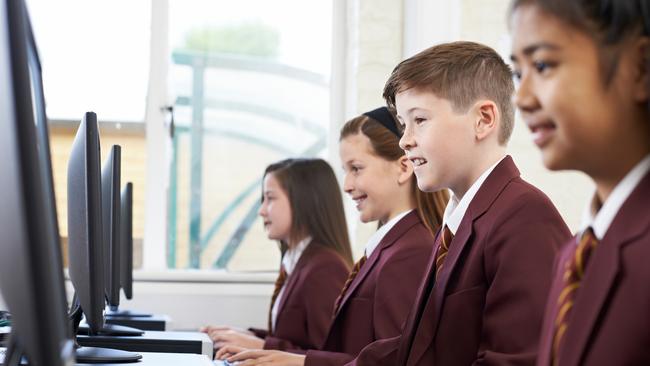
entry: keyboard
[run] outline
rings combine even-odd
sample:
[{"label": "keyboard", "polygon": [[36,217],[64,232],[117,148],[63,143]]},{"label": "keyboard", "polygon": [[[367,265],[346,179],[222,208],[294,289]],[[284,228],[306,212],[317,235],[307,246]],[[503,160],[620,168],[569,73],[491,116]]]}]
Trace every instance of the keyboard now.
[{"label": "keyboard", "polygon": [[213,361],[215,366],[236,366],[240,363],[239,362],[231,363],[227,361],[223,360],[215,360]]}]

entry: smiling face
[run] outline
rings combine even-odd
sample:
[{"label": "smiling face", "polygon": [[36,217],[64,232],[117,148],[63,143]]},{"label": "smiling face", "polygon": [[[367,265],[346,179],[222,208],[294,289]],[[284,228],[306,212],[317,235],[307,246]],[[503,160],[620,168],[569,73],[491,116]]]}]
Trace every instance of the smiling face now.
[{"label": "smiling face", "polygon": [[519,83],[514,100],[532,134],[533,141],[541,151],[544,164],[551,170],[577,169],[593,176],[603,174],[625,154],[625,144],[634,133],[631,121],[636,118],[633,114],[636,103],[632,94],[634,81],[631,75],[635,67],[629,64],[623,55],[608,86],[604,81],[597,44],[586,32],[580,31],[533,5],[525,5],[517,8],[511,18],[512,58]]},{"label": "smiling face", "polygon": [[355,202],[362,222],[369,222],[378,220],[384,223],[394,216],[400,208],[395,204],[401,195],[399,182],[400,169],[398,160],[393,162],[379,157],[373,152],[369,138],[362,133],[356,133],[343,138],[340,142],[340,156],[345,174],[343,189]]},{"label": "smiling face", "polygon": [[405,150],[408,158],[413,162],[418,186],[423,191],[431,192],[450,187],[455,192],[461,191],[461,187],[468,186],[467,166],[471,164],[474,149],[475,133],[473,126],[474,121],[469,112],[465,113],[458,113],[454,111],[451,102],[430,92],[413,89],[409,89],[396,94],[395,102],[399,120],[404,129],[404,134],[400,141],[400,147]]},{"label": "smiling face", "polygon": [[288,242],[291,234],[292,213],[288,196],[275,177],[273,173],[270,173],[265,176],[263,183],[263,201],[258,213],[263,219],[264,227],[267,233],[268,239],[277,240]]}]

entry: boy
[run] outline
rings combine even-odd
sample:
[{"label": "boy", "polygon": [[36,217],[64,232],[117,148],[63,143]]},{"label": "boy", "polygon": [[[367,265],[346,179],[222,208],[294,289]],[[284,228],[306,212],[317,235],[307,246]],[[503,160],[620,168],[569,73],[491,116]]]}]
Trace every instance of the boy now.
[{"label": "boy", "polygon": [[419,188],[427,192],[447,188],[453,193],[444,214],[443,229],[437,234],[436,247],[431,257],[426,275],[401,337],[371,343],[351,364],[362,365],[441,365],[502,364],[532,365],[535,361],[544,306],[550,285],[554,256],[571,235],[556,209],[543,193],[521,179],[513,161],[506,153],[506,145],[513,128],[514,112],[510,102],[514,88],[510,69],[493,49],[473,42],[455,42],[434,46],[402,62],[395,68],[384,89],[384,99],[396,110],[404,131],[400,144],[414,164]]}]

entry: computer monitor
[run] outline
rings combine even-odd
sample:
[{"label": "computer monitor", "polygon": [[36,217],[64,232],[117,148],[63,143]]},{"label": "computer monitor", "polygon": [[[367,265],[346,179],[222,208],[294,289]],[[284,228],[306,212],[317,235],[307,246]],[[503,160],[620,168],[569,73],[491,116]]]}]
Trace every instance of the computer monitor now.
[{"label": "computer monitor", "polygon": [[96,114],[88,111],[84,116],[78,128],[72,147],[68,165],[68,237],[69,275],[75,290],[75,295],[84,314],[87,322],[92,332],[97,333],[104,327],[104,318],[103,313],[105,301],[104,292],[104,274],[102,225],[100,165],[100,152],[99,133]]},{"label": "computer monitor", "polygon": [[[121,218],[120,233],[121,250],[120,255],[120,283],[126,298],[130,300],[133,298],[133,232],[132,228],[133,222],[132,208],[133,204],[133,184],[129,181],[122,190],[121,195],[121,210],[120,214]],[[152,314],[133,311],[131,310],[123,310],[113,307],[106,312],[107,317],[130,318],[139,318],[152,317]]]},{"label": "computer monitor", "polygon": [[110,309],[115,310],[119,306],[121,285],[120,281],[121,253],[121,194],[120,190],[121,186],[120,180],[121,160],[121,147],[117,145],[113,145],[103,166],[101,179],[102,201],[103,235],[104,247],[104,267],[105,289],[107,302]]},{"label": "computer monitor", "polygon": [[[75,290],[75,298],[71,312],[74,332],[77,333],[83,312],[91,334],[107,333],[112,334],[118,333],[105,326],[104,319],[105,298],[104,257],[105,244],[103,235],[101,174],[100,169],[100,152],[99,131],[96,114],[88,111],[82,119],[73,143],[68,166],[68,235],[69,275]],[[133,361],[139,359],[140,355],[120,351],[106,350],[83,353],[84,359],[115,361]],[[137,329],[135,335],[143,334]],[[77,353],[79,359],[81,348]],[[120,327],[111,325],[113,329]]]},{"label": "computer monitor", "polygon": [[129,181],[122,190],[121,195],[121,244],[122,244],[120,273],[120,281],[122,289],[126,298],[130,300],[133,298],[133,240],[132,222],[133,218],[132,214],[133,196],[133,184]]},{"label": "computer monitor", "polygon": [[3,206],[0,212],[0,230],[3,238],[0,247],[0,288],[5,303],[12,314],[12,332],[4,361],[6,365],[18,365],[22,355],[34,366],[51,365],[57,366],[70,365],[74,362],[74,344],[68,331],[64,282],[49,149],[47,121],[45,113],[40,63],[25,4],[22,0],[0,0],[0,101],[0,193],[0,200]]}]

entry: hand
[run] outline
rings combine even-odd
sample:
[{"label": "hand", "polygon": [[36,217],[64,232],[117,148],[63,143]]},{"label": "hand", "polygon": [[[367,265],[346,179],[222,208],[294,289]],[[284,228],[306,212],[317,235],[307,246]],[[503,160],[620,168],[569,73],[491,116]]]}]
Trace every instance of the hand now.
[{"label": "hand", "polygon": [[250,349],[262,349],[264,346],[264,340],[253,335],[241,333],[234,330],[227,330],[225,331],[212,331],[209,335],[214,344],[215,348],[219,349],[228,345],[232,345]]},{"label": "hand", "polygon": [[[303,355],[294,354],[280,351],[270,350],[243,350],[245,351],[236,352],[236,354],[227,358],[227,361],[232,363],[238,361],[237,366],[252,366],[256,365],[273,366],[304,366],[305,360],[305,356]],[[236,349],[230,349],[233,353]]]},{"label": "hand", "polygon": [[204,333],[209,334],[214,331],[226,331],[231,330],[236,331],[240,333],[253,335],[254,333],[246,329],[236,327],[226,326],[215,326],[209,325],[200,328],[199,331]]},{"label": "hand", "polygon": [[219,360],[224,360],[236,354],[250,350],[243,347],[233,345],[229,345],[227,346],[222,347],[215,353],[214,358],[214,359]]}]

